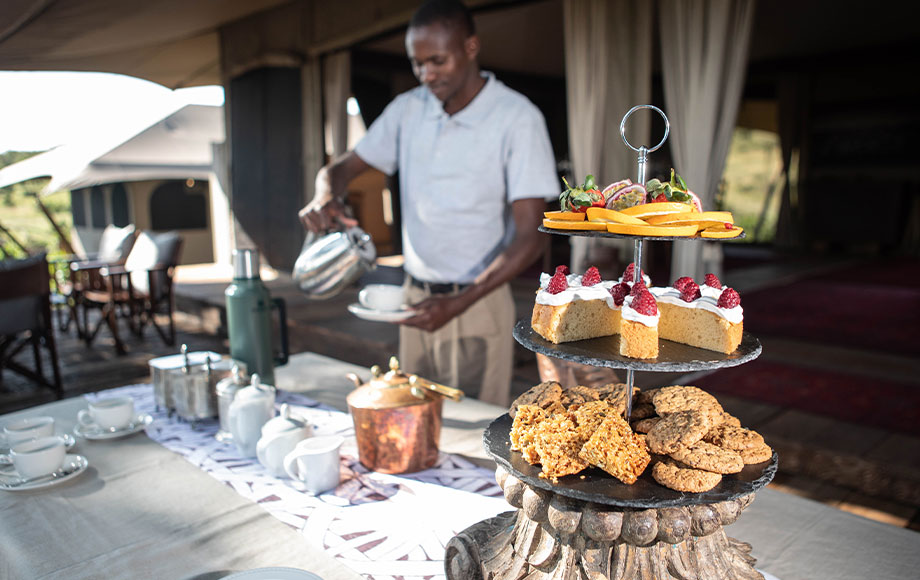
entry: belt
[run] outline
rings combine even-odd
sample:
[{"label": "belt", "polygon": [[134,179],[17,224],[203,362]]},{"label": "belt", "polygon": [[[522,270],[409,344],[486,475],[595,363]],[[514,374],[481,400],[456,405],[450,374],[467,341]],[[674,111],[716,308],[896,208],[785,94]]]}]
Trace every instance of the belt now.
[{"label": "belt", "polygon": [[430,294],[446,294],[458,292],[470,286],[470,284],[446,283],[435,283],[418,280],[411,276],[408,276],[410,283],[415,287],[427,290]]}]

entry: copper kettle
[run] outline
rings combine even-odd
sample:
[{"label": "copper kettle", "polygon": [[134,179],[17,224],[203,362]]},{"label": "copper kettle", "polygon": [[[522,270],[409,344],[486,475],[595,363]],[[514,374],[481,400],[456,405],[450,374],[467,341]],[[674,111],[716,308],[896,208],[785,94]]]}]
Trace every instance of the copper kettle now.
[{"label": "copper kettle", "polygon": [[390,357],[389,370],[385,374],[377,364],[371,368],[372,378],[366,385],[354,374],[348,375],[358,387],[347,396],[348,406],[353,418],[360,462],[371,470],[384,473],[408,473],[430,468],[437,460],[441,425],[442,401],[445,396],[459,402],[463,395],[462,391],[434,383],[420,377],[403,373],[396,357]]}]

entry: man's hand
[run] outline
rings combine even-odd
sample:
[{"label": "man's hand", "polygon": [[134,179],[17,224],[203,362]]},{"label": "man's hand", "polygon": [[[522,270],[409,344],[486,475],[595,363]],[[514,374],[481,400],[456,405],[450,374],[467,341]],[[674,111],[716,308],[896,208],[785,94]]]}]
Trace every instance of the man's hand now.
[{"label": "man's hand", "polygon": [[414,312],[413,316],[397,322],[404,325],[415,327],[428,332],[432,332],[442,327],[452,319],[466,310],[472,303],[471,298],[463,293],[452,295],[434,295],[411,307]]},{"label": "man's hand", "polygon": [[309,231],[321,234],[334,229],[339,229],[339,225],[350,227],[357,225],[359,221],[347,216],[343,199],[349,182],[355,177],[371,167],[352,151],[346,153],[331,164],[320,169],[316,176],[314,197],[305,207],[300,210],[298,215],[304,227]]},{"label": "man's hand", "polygon": [[339,224],[346,227],[358,225],[358,220],[347,216],[344,205],[340,200],[333,198],[322,200],[316,198],[300,210],[298,215],[305,229],[318,234],[322,234],[329,231],[339,229]]}]

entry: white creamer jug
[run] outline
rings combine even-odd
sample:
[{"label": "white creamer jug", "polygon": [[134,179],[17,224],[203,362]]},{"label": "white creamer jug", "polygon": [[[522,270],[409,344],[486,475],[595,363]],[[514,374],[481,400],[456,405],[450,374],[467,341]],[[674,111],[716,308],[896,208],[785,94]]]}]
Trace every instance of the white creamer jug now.
[{"label": "white creamer jug", "polygon": [[313,432],[311,425],[303,418],[292,414],[289,405],[283,404],[280,411],[280,415],[267,422],[262,428],[262,435],[257,445],[257,457],[260,463],[275,477],[284,477],[286,474],[283,463],[284,457],[294,449],[299,442],[311,436]]},{"label": "white creamer jug", "polygon": [[262,385],[258,374],[253,374],[251,385],[241,389],[237,392],[229,409],[229,425],[233,440],[242,456],[247,457],[252,457],[256,456],[257,443],[261,437],[261,429],[274,415],[275,389],[270,385]]}]

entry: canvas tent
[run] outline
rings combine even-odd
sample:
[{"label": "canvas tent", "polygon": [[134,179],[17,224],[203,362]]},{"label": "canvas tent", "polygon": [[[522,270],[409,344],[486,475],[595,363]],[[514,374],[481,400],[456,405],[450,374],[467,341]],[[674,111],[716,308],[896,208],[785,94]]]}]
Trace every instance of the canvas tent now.
[{"label": "canvas tent", "polygon": [[[145,112],[129,126],[119,125],[108,130],[104,128],[84,141],[63,145],[0,170],[0,188],[39,177],[51,177],[43,192],[47,194],[66,189],[74,191],[112,184],[151,184],[144,188],[148,192],[155,184],[168,180],[199,180],[209,184],[208,232],[187,235],[185,254],[192,257],[203,256],[205,261],[229,263],[231,249],[229,245],[229,206],[215,170],[215,149],[225,141],[223,106],[192,104],[178,98]],[[91,248],[100,228],[75,227],[82,246]],[[144,227],[146,210],[140,202],[132,204],[132,221]],[[195,247],[203,244],[207,249]]]}]

